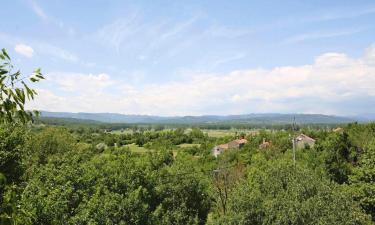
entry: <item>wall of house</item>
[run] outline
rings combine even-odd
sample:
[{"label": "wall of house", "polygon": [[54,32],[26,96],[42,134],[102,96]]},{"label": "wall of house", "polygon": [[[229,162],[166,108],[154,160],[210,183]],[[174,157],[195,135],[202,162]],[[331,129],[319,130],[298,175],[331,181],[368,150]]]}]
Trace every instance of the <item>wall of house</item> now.
[{"label": "wall of house", "polygon": [[212,153],[214,157],[218,157],[218,155],[220,155],[223,151],[224,150],[218,147],[214,147],[212,150]]},{"label": "wall of house", "polygon": [[305,148],[306,145],[310,145],[308,146],[313,147],[315,143],[316,142],[311,141],[301,140],[302,141],[297,141],[296,143],[296,147],[297,149],[301,149]]},{"label": "wall of house", "polygon": [[240,147],[238,143],[234,141],[230,142],[228,144],[229,149],[230,148],[239,148]]}]

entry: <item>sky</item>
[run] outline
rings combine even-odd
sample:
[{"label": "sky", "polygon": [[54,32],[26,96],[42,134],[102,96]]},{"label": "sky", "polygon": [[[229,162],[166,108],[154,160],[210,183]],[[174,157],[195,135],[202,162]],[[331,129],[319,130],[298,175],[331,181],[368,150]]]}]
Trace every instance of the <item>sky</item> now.
[{"label": "sky", "polygon": [[0,23],[0,48],[6,48],[15,66],[24,74],[29,74],[39,66],[47,79],[33,86],[39,92],[34,102],[28,103],[28,108],[51,111],[78,112],[109,112],[127,114],[162,115],[218,115],[260,113],[317,113],[335,115],[375,114],[375,0],[282,0],[245,0],[231,1],[211,0],[172,1],[166,0],[143,1],[65,0],[14,0],[2,2],[2,19]]}]

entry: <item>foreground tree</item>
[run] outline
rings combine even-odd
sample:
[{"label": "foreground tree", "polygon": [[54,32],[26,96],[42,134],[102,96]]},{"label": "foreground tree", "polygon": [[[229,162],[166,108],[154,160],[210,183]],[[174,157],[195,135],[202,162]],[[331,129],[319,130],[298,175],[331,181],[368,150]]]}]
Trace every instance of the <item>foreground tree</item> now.
[{"label": "foreground tree", "polygon": [[[18,120],[24,123],[32,119],[33,113],[28,111],[24,107],[27,100],[32,100],[36,94],[37,94],[35,90],[29,87],[26,82],[37,82],[44,79],[40,69],[36,69],[30,76],[22,76],[21,72],[18,70],[14,73],[14,68],[11,62],[11,60],[5,49],[2,49],[0,53],[0,123],[10,123]],[[39,114],[35,110],[34,114]]]},{"label": "foreground tree", "polygon": [[365,211],[372,216],[372,219],[375,223],[375,140],[373,137],[373,141],[365,148],[360,160],[359,165],[353,169],[353,174],[349,177],[349,181],[350,185],[349,188],[355,200],[357,200]]},{"label": "foreground tree", "polygon": [[214,224],[251,224],[255,225],[268,224],[299,224],[303,225],[312,224],[348,224],[346,225],[371,224],[368,216],[362,212],[359,206],[336,185],[316,175],[311,170],[299,165],[295,168],[292,163],[286,162],[270,161],[261,165],[254,166],[250,168],[247,180],[237,187],[233,193],[228,203],[228,210],[226,216],[222,217],[218,217],[214,220]]},{"label": "foreground tree", "polygon": [[24,149],[25,136],[26,130],[21,126],[34,118],[32,117],[38,114],[38,111],[30,112],[25,109],[26,100],[32,100],[36,94],[36,91],[28,86],[27,82],[37,82],[44,79],[40,69],[35,70],[30,76],[22,76],[19,70],[15,72],[10,58],[5,49],[0,50],[0,224],[13,224],[19,222],[15,215],[23,210],[16,206],[16,201],[18,197],[17,192],[18,188],[16,185],[19,181],[24,170],[22,163],[22,157]]},{"label": "foreground tree", "polygon": [[42,146],[46,146],[54,140],[53,146],[61,150],[68,146],[66,142],[72,140],[71,148],[66,150],[49,152],[42,162],[32,172],[22,195],[22,199],[19,203],[23,209],[31,213],[30,217],[33,224],[140,224],[144,225],[151,224],[189,224],[204,225],[210,206],[210,198],[207,192],[207,183],[196,169],[198,165],[188,159],[174,160],[172,154],[168,152],[160,152],[149,155],[133,155],[128,150],[119,148],[110,148],[101,153],[97,153],[95,149],[87,145],[76,143],[71,138],[62,138],[70,135],[66,131],[54,132],[48,129],[39,134],[37,143]]},{"label": "foreground tree", "polygon": [[347,133],[340,134],[338,133],[332,133],[321,143],[317,147],[318,151],[320,151],[324,154],[325,162],[325,167],[327,172],[332,180],[340,184],[347,183],[348,177],[351,173],[353,166],[358,160],[360,150],[355,146],[351,142]]}]

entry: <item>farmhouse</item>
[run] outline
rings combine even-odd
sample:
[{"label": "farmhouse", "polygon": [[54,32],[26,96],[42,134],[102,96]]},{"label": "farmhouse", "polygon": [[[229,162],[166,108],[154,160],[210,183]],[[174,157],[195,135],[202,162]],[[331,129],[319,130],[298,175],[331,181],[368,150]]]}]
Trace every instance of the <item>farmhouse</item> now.
[{"label": "farmhouse", "polygon": [[270,141],[266,141],[264,137],[263,139],[263,142],[259,145],[259,149],[266,149],[272,146],[272,142]]},{"label": "farmhouse", "polygon": [[342,134],[344,131],[344,129],[340,127],[339,127],[335,129],[333,129],[333,132]]},{"label": "farmhouse", "polygon": [[299,134],[301,135],[297,136],[295,140],[297,150],[298,149],[302,149],[306,147],[306,146],[313,147],[316,141],[316,140],[304,134]]},{"label": "farmhouse", "polygon": [[233,149],[239,149],[243,147],[247,142],[247,140],[243,138],[241,139],[237,139],[227,143],[216,146],[212,149],[212,154],[216,157],[222,153],[226,150]]}]

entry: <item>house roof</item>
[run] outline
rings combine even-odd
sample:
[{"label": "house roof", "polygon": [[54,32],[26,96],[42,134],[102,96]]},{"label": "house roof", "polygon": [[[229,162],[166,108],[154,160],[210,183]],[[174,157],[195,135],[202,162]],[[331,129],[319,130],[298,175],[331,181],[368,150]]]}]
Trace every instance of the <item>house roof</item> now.
[{"label": "house roof", "polygon": [[231,145],[231,149],[233,146],[232,147],[232,143],[238,144],[238,145],[247,143],[247,140],[245,139],[238,139],[234,140],[230,142],[223,144],[221,144],[214,147],[217,148],[224,150],[228,150]]},{"label": "house roof", "polygon": [[272,142],[271,141],[267,141],[263,140],[263,141],[259,146],[260,149],[265,149],[271,146],[272,144]]},{"label": "house roof", "polygon": [[243,139],[239,139],[233,140],[239,144],[246,144],[248,141],[246,139],[242,138]]},{"label": "house roof", "polygon": [[222,145],[218,145],[218,147],[224,149],[228,149],[229,148],[228,144],[220,144]]},{"label": "house roof", "polygon": [[345,130],[343,128],[339,127],[334,129],[333,128],[333,132],[342,132]]},{"label": "house roof", "polygon": [[270,147],[271,147],[271,142],[265,141],[267,142],[263,142],[263,143],[259,145],[259,148],[264,149]]},{"label": "house roof", "polygon": [[315,142],[316,140],[304,134],[301,134],[295,138],[297,139],[295,140],[300,141],[306,141]]}]

